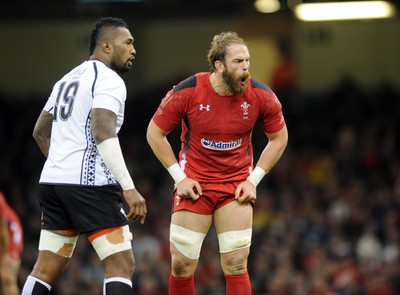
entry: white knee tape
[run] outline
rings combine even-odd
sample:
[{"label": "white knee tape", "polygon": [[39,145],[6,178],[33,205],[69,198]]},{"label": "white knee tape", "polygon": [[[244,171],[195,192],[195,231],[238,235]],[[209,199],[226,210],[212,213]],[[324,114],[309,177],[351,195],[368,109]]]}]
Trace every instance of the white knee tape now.
[{"label": "white knee tape", "polygon": [[52,232],[47,230],[41,230],[39,244],[38,248],[40,251],[47,250],[59,255],[67,258],[71,258],[77,242],[78,236],[63,236]]},{"label": "white knee tape", "polygon": [[124,226],[119,228],[113,231],[100,236],[91,241],[92,245],[100,259],[102,260],[111,255],[123,251],[128,250],[132,248],[131,242],[132,238],[132,235],[127,224]]},{"label": "white knee tape", "polygon": [[227,253],[236,250],[248,247],[250,247],[251,244],[252,230],[251,228],[248,229],[235,231],[231,231],[225,232],[218,234],[218,239],[219,243],[220,253]]},{"label": "white knee tape", "polygon": [[180,253],[187,257],[191,259],[198,259],[200,255],[200,250],[206,234],[186,229],[186,228],[174,224],[170,224],[170,241],[176,248]]}]

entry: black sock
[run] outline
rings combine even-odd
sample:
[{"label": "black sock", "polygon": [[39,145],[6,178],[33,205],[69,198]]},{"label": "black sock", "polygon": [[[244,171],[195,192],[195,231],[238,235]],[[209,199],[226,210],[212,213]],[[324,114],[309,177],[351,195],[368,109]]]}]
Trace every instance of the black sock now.
[{"label": "black sock", "polygon": [[32,290],[32,295],[46,295],[50,293],[50,292],[47,287],[38,282],[35,282],[35,284]]},{"label": "black sock", "polygon": [[108,295],[131,295],[132,293],[132,288],[129,284],[122,282],[119,280],[107,280],[105,283],[105,294]]},{"label": "black sock", "polygon": [[50,292],[51,286],[44,282],[32,276],[28,276],[23,288],[22,293],[22,295],[48,295]]}]

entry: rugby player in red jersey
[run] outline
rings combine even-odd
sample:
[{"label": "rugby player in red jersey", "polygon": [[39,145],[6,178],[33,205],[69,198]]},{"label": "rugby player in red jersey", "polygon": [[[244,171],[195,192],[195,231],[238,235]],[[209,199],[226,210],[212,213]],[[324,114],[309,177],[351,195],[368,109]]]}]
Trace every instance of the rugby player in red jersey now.
[{"label": "rugby player in red jersey", "polygon": [[[279,160],[287,144],[288,134],[280,102],[273,92],[266,86],[249,75],[250,55],[246,43],[234,32],[223,32],[213,38],[208,54],[211,71],[195,74],[172,88],[165,96],[150,122],[147,132],[147,140],[156,156],[174,179],[176,188],[172,196],[173,206],[170,228],[170,247],[172,262],[169,289],[169,295],[183,294],[188,295],[195,294],[194,275],[203,241],[213,221],[217,233],[222,267],[226,280],[226,294],[251,295],[251,285],[247,268],[247,260],[251,243],[253,207],[256,199],[256,187],[261,180]],[[260,122],[267,139],[267,143],[255,166],[253,165],[252,130],[258,120]],[[167,138],[168,134],[176,128],[180,123],[182,127],[181,144],[178,162]]]},{"label": "rugby player in red jersey", "polygon": [[21,254],[23,250],[23,231],[21,222],[18,216],[12,207],[7,202],[2,192],[0,192],[0,287],[0,294],[5,295],[20,295],[18,284],[18,274],[21,262]]}]

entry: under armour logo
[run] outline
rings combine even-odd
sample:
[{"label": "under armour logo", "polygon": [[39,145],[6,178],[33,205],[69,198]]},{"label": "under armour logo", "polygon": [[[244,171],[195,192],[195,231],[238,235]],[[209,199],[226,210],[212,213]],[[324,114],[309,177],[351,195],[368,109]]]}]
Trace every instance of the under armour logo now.
[{"label": "under armour logo", "polygon": [[207,112],[210,111],[210,105],[206,104],[208,105],[205,106],[202,104],[199,105],[199,110],[201,110],[205,109]]}]

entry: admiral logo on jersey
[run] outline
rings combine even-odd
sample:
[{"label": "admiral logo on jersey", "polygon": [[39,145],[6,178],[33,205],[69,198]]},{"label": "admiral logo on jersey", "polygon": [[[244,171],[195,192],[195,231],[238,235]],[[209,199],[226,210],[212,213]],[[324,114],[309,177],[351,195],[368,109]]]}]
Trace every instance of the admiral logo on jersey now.
[{"label": "admiral logo on jersey", "polygon": [[208,149],[217,150],[229,150],[234,149],[240,146],[242,141],[242,139],[226,142],[210,140],[205,138],[202,138],[201,141],[202,146]]}]

